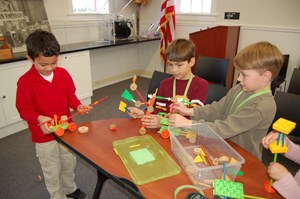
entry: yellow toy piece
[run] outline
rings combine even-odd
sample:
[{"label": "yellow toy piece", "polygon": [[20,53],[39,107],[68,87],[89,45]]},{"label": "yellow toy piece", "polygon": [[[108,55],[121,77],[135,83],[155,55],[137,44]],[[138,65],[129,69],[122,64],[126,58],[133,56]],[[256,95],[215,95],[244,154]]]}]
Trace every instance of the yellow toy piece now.
[{"label": "yellow toy piece", "polygon": [[187,139],[192,138],[196,138],[196,134],[190,131],[191,132],[186,132],[185,136],[186,136]]},{"label": "yellow toy piece", "polygon": [[126,111],[125,107],[127,107],[127,104],[122,101],[120,101],[119,108],[120,111],[125,112]]},{"label": "yellow toy piece", "polygon": [[288,148],[286,144],[285,143],[283,147],[282,144],[282,143],[281,141],[278,145],[277,142],[277,140],[276,140],[270,144],[269,147],[270,150],[273,154],[278,153],[286,153],[288,150]]},{"label": "yellow toy piece", "polygon": [[273,129],[278,131],[287,135],[296,127],[296,123],[285,119],[283,118],[279,118],[273,125],[272,127]]},{"label": "yellow toy piece", "polygon": [[195,164],[196,163],[204,162],[204,161],[200,155],[201,154],[197,155],[195,159],[193,160]]},{"label": "yellow toy piece", "polygon": [[235,158],[231,158],[229,164],[236,163],[238,162]]}]

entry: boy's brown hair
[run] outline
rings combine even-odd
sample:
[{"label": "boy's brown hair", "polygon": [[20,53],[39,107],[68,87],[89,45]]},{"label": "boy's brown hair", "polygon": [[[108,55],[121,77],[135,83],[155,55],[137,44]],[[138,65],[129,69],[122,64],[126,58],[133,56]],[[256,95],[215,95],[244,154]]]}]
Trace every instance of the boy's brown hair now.
[{"label": "boy's brown hair", "polygon": [[235,57],[233,61],[234,66],[239,69],[244,70],[255,70],[259,72],[261,74],[266,71],[270,71],[272,74],[272,80],[277,76],[283,64],[284,58],[282,54],[278,48],[274,45],[268,42],[264,41],[260,42],[258,42],[250,45],[242,49]]},{"label": "boy's brown hair", "polygon": [[194,43],[190,40],[186,39],[176,39],[169,45],[166,51],[166,59],[170,61],[179,62],[186,61],[190,62],[193,57],[195,57],[195,47]]}]

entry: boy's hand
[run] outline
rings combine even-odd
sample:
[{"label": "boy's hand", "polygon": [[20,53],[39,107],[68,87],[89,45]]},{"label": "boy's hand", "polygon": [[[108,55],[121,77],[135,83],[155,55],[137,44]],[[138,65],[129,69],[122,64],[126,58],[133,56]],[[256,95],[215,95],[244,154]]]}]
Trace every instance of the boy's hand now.
[{"label": "boy's hand", "polygon": [[88,106],[81,104],[77,107],[77,112],[81,113],[82,114],[86,114],[93,108],[90,106]]},{"label": "boy's hand", "polygon": [[279,180],[283,178],[283,177],[289,173],[289,172],[284,166],[279,163],[275,162],[273,162],[268,166],[268,170],[267,171],[270,177],[275,180]]},{"label": "boy's hand", "polygon": [[[278,132],[276,131],[272,131],[262,139],[262,145],[267,149],[268,149],[270,144],[276,140],[278,139]],[[286,143],[286,138],[285,141]]]},{"label": "boy's hand", "polygon": [[168,120],[170,124],[170,126],[187,126],[192,124],[192,120],[190,120],[181,115],[177,114],[171,114],[168,119]]},{"label": "boy's hand", "polygon": [[38,118],[38,122],[41,123],[45,123],[41,125],[40,124],[40,128],[45,135],[47,135],[53,133],[53,131],[48,127],[48,123],[45,121],[48,121],[52,119],[49,117],[40,115]]},{"label": "boy's hand", "polygon": [[128,112],[129,116],[131,116],[133,118],[142,118],[144,115],[144,111],[141,110],[135,107],[128,107],[128,110],[131,112]]},{"label": "boy's hand", "polygon": [[157,115],[149,114],[150,115],[146,115],[141,119],[142,123],[143,124],[147,127],[145,128],[160,128],[161,126],[160,122],[162,118],[162,117]]},{"label": "boy's hand", "polygon": [[184,104],[180,102],[175,102],[177,103],[174,103],[172,108],[180,114],[184,116],[193,116],[194,114],[194,112],[192,108],[187,108]]}]

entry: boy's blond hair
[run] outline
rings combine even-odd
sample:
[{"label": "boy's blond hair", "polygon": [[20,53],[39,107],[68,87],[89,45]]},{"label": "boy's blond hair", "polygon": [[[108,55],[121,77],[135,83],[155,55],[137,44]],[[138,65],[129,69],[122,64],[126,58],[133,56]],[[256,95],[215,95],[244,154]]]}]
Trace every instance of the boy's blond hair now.
[{"label": "boy's blond hair", "polygon": [[193,57],[195,57],[195,47],[194,43],[190,40],[186,39],[176,39],[169,45],[166,51],[166,59],[170,61],[179,62],[186,61],[190,62]]},{"label": "boy's blond hair", "polygon": [[272,74],[272,80],[278,75],[281,68],[283,64],[284,58],[282,54],[278,48],[274,45],[268,42],[264,41],[260,42],[258,42],[250,45],[242,49],[235,57],[233,61],[234,66],[239,69],[244,70],[256,70],[261,74],[265,72],[266,71],[270,71]]}]

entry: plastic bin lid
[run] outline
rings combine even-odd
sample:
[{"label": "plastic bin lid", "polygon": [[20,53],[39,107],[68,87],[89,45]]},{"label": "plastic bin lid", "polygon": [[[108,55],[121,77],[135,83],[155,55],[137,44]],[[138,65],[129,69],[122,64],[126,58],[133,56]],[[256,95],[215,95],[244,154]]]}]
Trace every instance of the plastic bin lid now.
[{"label": "plastic bin lid", "polygon": [[116,150],[125,166],[133,179],[135,183],[139,185],[151,182],[164,178],[176,175],[180,173],[181,169],[180,167],[169,155],[150,135],[145,135],[141,136],[137,136],[115,141],[113,143],[114,149]]}]

